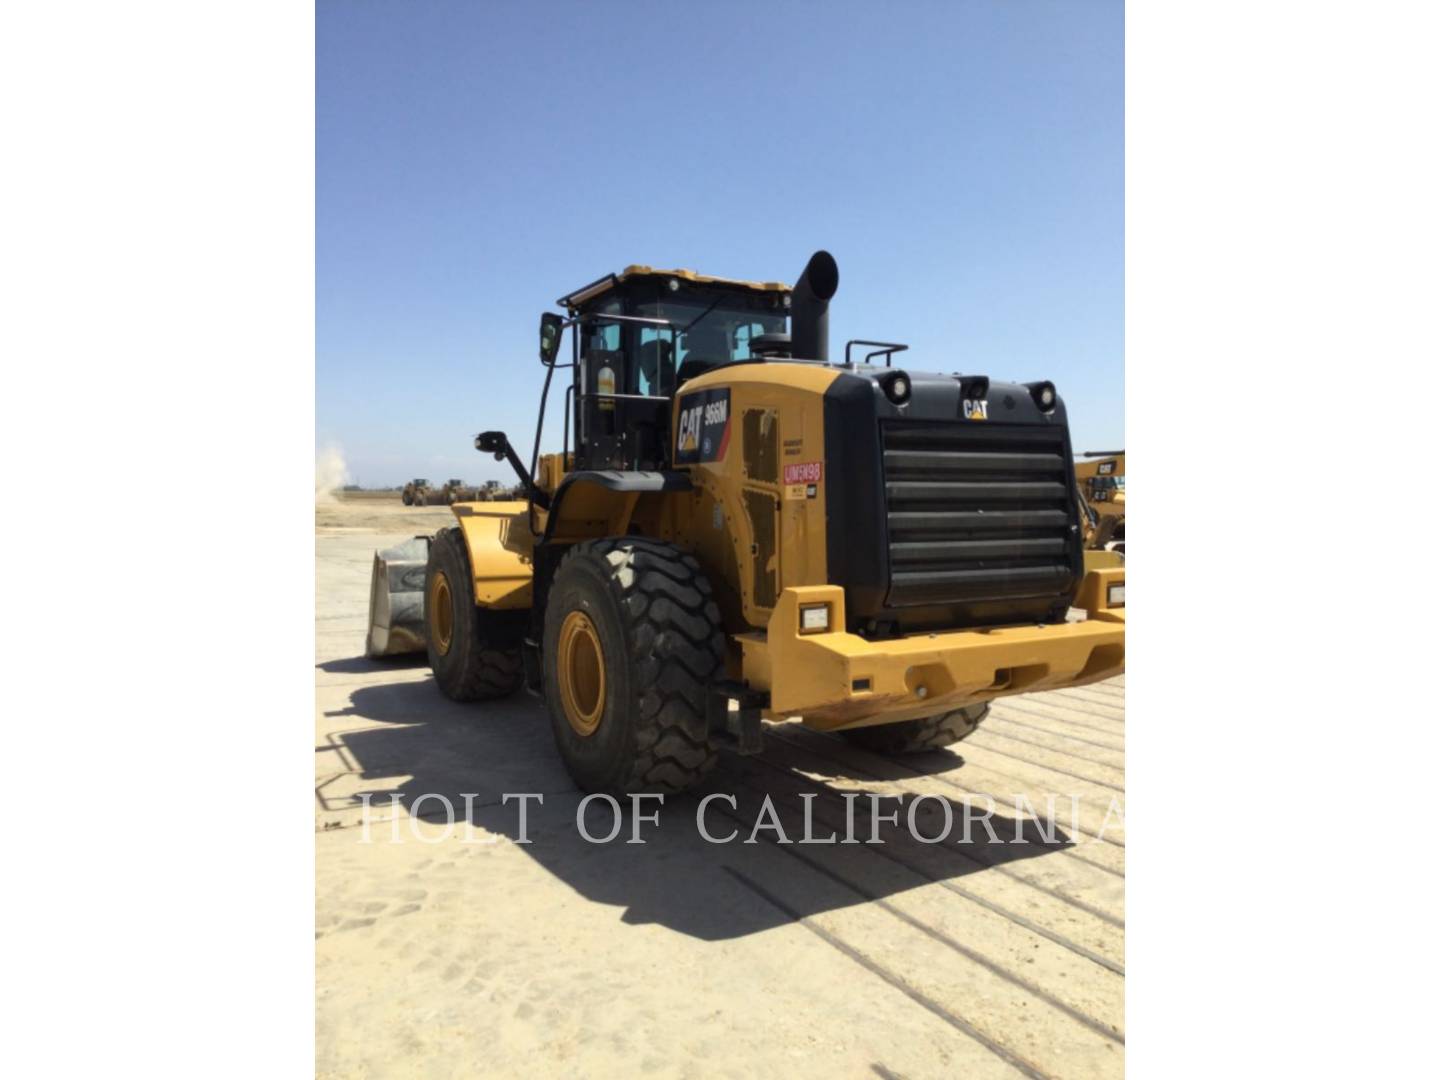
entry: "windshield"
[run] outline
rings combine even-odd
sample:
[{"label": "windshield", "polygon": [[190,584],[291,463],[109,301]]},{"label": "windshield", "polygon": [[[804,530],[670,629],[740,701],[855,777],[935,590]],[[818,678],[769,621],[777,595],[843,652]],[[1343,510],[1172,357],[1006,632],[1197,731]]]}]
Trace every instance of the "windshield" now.
[{"label": "windshield", "polygon": [[636,367],[636,384],[631,391],[643,394],[658,394],[672,391],[676,385],[676,373],[689,359],[715,366],[751,359],[750,343],[761,334],[786,332],[786,317],[784,311],[764,310],[750,306],[742,296],[722,293],[712,298],[689,296],[682,300],[638,304],[636,312],[641,317],[666,319],[673,327],[642,327],[640,331],[640,362]]}]

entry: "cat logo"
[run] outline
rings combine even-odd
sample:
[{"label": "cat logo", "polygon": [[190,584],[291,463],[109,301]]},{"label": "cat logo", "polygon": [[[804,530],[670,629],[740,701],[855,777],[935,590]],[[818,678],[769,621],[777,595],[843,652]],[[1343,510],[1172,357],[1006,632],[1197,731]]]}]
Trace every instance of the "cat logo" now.
[{"label": "cat logo", "polygon": [[962,410],[964,417],[968,420],[975,420],[982,421],[988,419],[988,402],[984,400],[962,399]]},{"label": "cat logo", "polygon": [[729,414],[730,392],[727,387],[685,395],[678,404],[675,464],[689,464],[724,460],[729,438]]},{"label": "cat logo", "polygon": [[693,409],[688,409],[681,414],[678,450],[682,453],[694,453],[698,448],[698,434],[700,415],[702,407],[697,407]]}]

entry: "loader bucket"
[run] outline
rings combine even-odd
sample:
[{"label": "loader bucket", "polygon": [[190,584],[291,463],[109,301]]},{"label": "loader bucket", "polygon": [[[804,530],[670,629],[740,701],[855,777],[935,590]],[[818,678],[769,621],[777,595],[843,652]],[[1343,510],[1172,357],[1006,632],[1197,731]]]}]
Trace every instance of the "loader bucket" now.
[{"label": "loader bucket", "polygon": [[372,658],[422,652],[426,649],[424,614],[424,588],[430,536],[417,536],[403,544],[376,552],[373,564],[366,655]]}]

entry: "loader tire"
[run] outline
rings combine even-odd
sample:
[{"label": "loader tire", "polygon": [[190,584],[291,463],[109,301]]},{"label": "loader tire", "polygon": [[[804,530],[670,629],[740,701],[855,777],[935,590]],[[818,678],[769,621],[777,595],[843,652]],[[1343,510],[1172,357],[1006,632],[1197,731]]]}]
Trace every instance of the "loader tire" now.
[{"label": "loader tire", "polygon": [[852,745],[880,754],[909,754],[938,750],[960,741],[972,734],[988,714],[991,705],[988,701],[930,717],[889,724],[842,730],[839,734]]},{"label": "loader tire", "polygon": [[706,700],[709,684],[723,673],[724,634],[711,587],[695,558],[670,544],[636,536],[577,543],[566,555],[549,590],[544,623],[544,687],[557,749],[570,775],[582,790],[615,796],[640,792],[677,793],[691,786],[714,766],[717,756],[707,732]]},{"label": "loader tire", "polygon": [[499,698],[518,690],[522,680],[521,641],[526,613],[488,610],[476,606],[468,552],[458,526],[440,530],[431,541],[425,579],[424,608],[427,654],[437,685],[448,698],[462,702]]},{"label": "loader tire", "polygon": [[402,501],[405,506],[409,506],[412,505],[412,497],[407,491],[402,494]]}]

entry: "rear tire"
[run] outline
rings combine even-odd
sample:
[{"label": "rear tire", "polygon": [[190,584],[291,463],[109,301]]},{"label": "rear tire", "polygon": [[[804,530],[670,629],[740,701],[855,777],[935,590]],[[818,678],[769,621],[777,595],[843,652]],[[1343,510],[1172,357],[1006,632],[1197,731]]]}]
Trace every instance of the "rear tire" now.
[{"label": "rear tire", "polygon": [[991,704],[987,701],[931,717],[839,731],[840,736],[853,745],[880,754],[906,754],[927,752],[942,749],[964,739],[974,732],[988,714]]},{"label": "rear tire", "polygon": [[677,793],[691,786],[714,766],[717,756],[707,732],[706,697],[710,683],[723,673],[724,635],[711,587],[695,558],[670,544],[635,536],[578,543],[564,556],[548,595],[544,629],[544,686],[557,748],[569,774],[583,791],[618,795],[639,792]]},{"label": "rear tire", "polygon": [[424,608],[427,654],[438,688],[452,700],[464,702],[505,697],[519,688],[522,679],[521,642],[526,612],[495,611],[476,607],[468,551],[458,526],[440,530],[431,541],[425,581]]}]

